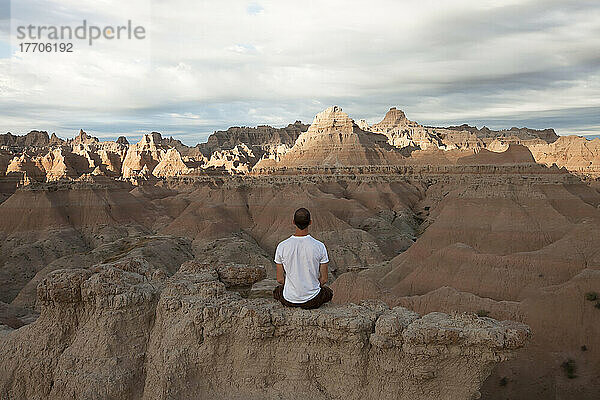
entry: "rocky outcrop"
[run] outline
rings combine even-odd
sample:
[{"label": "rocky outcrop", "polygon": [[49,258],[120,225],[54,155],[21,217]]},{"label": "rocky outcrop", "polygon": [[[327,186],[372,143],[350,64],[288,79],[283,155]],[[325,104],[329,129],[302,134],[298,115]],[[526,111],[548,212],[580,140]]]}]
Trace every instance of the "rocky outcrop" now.
[{"label": "rocky outcrop", "polygon": [[[526,128],[492,130],[486,127],[479,128],[465,124],[446,128],[425,126],[408,119],[402,110],[392,106],[380,122],[370,126],[364,119],[356,123],[338,107],[334,106],[317,115],[311,127],[298,121],[283,128],[260,125],[256,127],[235,127],[212,133],[206,142],[190,148],[175,138],[164,138],[157,132],[143,135],[141,141],[131,145],[123,135],[116,141],[103,142],[81,130],[75,138],[64,141],[53,133],[50,138],[46,132],[33,131],[24,136],[0,135],[0,146],[12,152],[13,158],[24,156],[28,159],[13,168],[10,187],[43,180],[74,179],[86,174],[101,175],[130,180],[134,184],[177,176],[221,175],[280,172],[284,170],[319,167],[336,168],[351,166],[413,164],[442,165],[455,164],[458,159],[471,156],[484,150],[500,153],[508,149],[508,145],[522,145],[530,148],[536,161],[550,166],[554,164],[580,174],[595,177],[600,174],[598,164],[598,145],[575,136],[560,140],[553,129],[538,130]],[[57,160],[58,166],[40,167],[41,159],[57,158],[49,153],[60,147],[66,161]],[[27,162],[34,164],[35,168],[27,166]],[[47,165],[55,162],[46,160]]]},{"label": "rocky outcrop", "polygon": [[516,144],[524,142],[531,143],[551,143],[559,139],[553,129],[537,130],[526,128],[518,128],[514,127],[510,129],[497,131],[484,127],[480,129],[466,124],[444,128],[423,126],[406,118],[404,112],[392,106],[381,122],[370,126],[363,122],[362,129],[384,134],[389,138],[388,142],[392,145],[399,148],[414,147],[422,150],[435,149],[449,150],[454,149],[469,149],[477,151],[487,147],[488,144],[497,139],[501,139]]},{"label": "rocky outcrop", "polygon": [[546,129],[540,130],[527,128],[525,127],[521,128],[513,127],[509,129],[496,130],[492,130],[486,127],[479,128],[466,124],[458,126],[451,126],[444,129],[474,133],[478,138],[506,138],[515,137],[521,140],[533,140],[540,139],[547,143],[551,143],[557,140],[559,137],[553,129]]},{"label": "rocky outcrop", "polygon": [[62,179],[77,179],[83,175],[91,173],[113,176],[121,175],[121,163],[126,151],[122,146],[112,142],[99,142],[97,138],[91,137],[81,130],[79,135],[73,139],[66,142],[58,138],[54,133],[48,140],[45,132],[30,133],[26,136],[18,136],[16,140],[11,140],[7,147],[13,155],[12,159],[5,171],[13,173],[10,178],[14,181],[16,176],[20,176],[20,185],[28,184],[32,182],[56,181]]},{"label": "rocky outcrop", "polygon": [[150,172],[157,166],[166,154],[167,148],[162,145],[162,139],[160,133],[154,132],[150,134],[146,134],[142,137],[141,141],[133,145],[129,146],[127,153],[123,162],[122,171],[122,176],[125,178],[129,178],[139,176],[145,168]]},{"label": "rocky outcrop", "polygon": [[136,179],[145,180],[157,177],[162,178],[197,173],[201,166],[205,165],[205,159],[199,151],[184,145],[179,141],[172,138],[164,139],[159,132],[153,132],[150,134],[145,134],[138,143],[126,147],[127,151],[122,163],[121,177],[129,179]]},{"label": "rocky outcrop", "polygon": [[[338,106],[332,106],[317,115],[308,130],[300,135],[294,146],[286,154],[281,157],[280,162],[276,164],[278,168],[321,166],[375,165],[400,163],[404,158],[398,151],[387,143],[388,139],[385,135],[364,131]],[[262,165],[258,163],[255,169],[260,170]]]},{"label": "rocky outcrop", "polygon": [[55,183],[40,185],[31,185],[17,191],[0,205],[0,287],[0,301],[10,302],[36,277],[37,273],[59,258],[70,255],[84,257],[89,257],[95,247],[128,235],[135,236],[136,232],[143,231],[145,226],[150,226],[155,218],[152,204],[128,193],[132,186],[123,183],[119,184],[106,178],[99,177],[96,184],[80,183]]},{"label": "rocky outcrop", "polygon": [[169,148],[166,152],[160,161],[156,166],[153,171],[153,175],[159,177],[165,177],[183,175],[188,174],[193,170],[189,168],[183,160],[180,153],[174,148]]},{"label": "rocky outcrop", "polygon": [[157,301],[157,293],[151,281],[146,281],[140,274],[111,267],[105,267],[96,273],[81,269],[65,270],[53,273],[38,286],[38,299],[43,310],[40,318],[32,324],[8,334],[1,340],[2,362],[0,366],[0,396],[4,398],[36,399],[77,397],[84,398],[132,398],[136,382],[141,379],[146,342],[149,331],[149,324],[155,316],[152,303]]},{"label": "rocky outcrop", "polygon": [[88,145],[95,144],[99,142],[98,138],[90,136],[85,132],[81,129],[79,133],[71,142],[72,144],[77,145]]},{"label": "rocky outcrop", "polygon": [[210,135],[206,143],[196,145],[208,159],[214,152],[230,150],[239,145],[243,144],[254,153],[257,158],[255,162],[262,158],[274,158],[282,153],[284,149],[288,150],[292,147],[301,133],[306,131],[309,126],[298,121],[283,128],[276,128],[266,125],[260,125],[255,128],[251,127],[232,127],[225,131],[218,131]]},{"label": "rocky outcrop", "polygon": [[46,181],[54,181],[66,178],[76,179],[83,174],[91,172],[96,166],[96,164],[87,151],[83,155],[71,152],[65,148],[59,147],[51,151],[41,158],[40,162],[44,168],[46,177]]},{"label": "rocky outcrop", "polygon": [[423,126],[413,121],[408,120],[403,112],[395,107],[391,107],[382,121],[369,127],[363,128],[372,132],[384,134],[388,137],[388,143],[393,146],[400,148],[411,147],[416,147],[422,149],[445,147],[439,137]]},{"label": "rocky outcrop", "polygon": [[205,168],[222,168],[231,173],[248,173],[251,167],[254,166],[259,159],[248,146],[243,143],[235,146],[232,149],[216,150],[212,153],[207,161],[203,166]]},{"label": "rocky outcrop", "polygon": [[227,263],[216,267],[198,260],[185,261],[181,266],[180,271],[183,273],[192,273],[206,271],[216,271],[219,280],[224,283],[226,287],[241,287],[246,286],[250,287],[255,283],[264,279],[266,275],[266,270],[264,266],[257,266],[235,263]]},{"label": "rocky outcrop", "polygon": [[[46,131],[40,131],[34,130],[23,136],[13,135],[10,133],[0,135],[0,146],[17,147],[40,147],[49,146],[51,139]],[[53,134],[52,137],[53,142],[56,142],[56,135]]]},{"label": "rocky outcrop", "polygon": [[529,148],[537,162],[545,164],[549,166],[555,164],[560,167],[565,167],[570,171],[595,177],[600,177],[600,139],[588,140],[583,137],[573,136],[559,137],[556,141],[548,144],[538,144],[530,145]]},{"label": "rocky outcrop", "polygon": [[45,171],[39,157],[35,157],[23,152],[23,153],[13,158],[8,165],[6,171],[6,175],[17,175],[22,176],[22,182],[27,185],[33,181],[45,180]]},{"label": "rocky outcrop", "polygon": [[[532,345],[519,354],[516,360],[497,370],[486,384],[486,398],[497,400],[511,398],[543,399],[547,398],[594,399],[598,392],[598,374],[600,313],[596,305],[600,288],[600,207],[600,195],[595,189],[578,180],[544,183],[533,177],[521,176],[515,181],[508,180],[506,176],[484,181],[461,173],[454,182],[430,184],[418,215],[425,220],[419,227],[424,231],[411,247],[391,260],[387,265],[341,276],[331,285],[335,293],[334,300],[340,302],[379,299],[391,306],[409,306],[419,312],[460,310],[503,319],[514,319],[532,326],[534,334]],[[567,377],[561,365],[571,358],[579,369],[577,380]],[[497,167],[503,162],[502,153],[484,154],[487,159],[478,159]],[[524,147],[518,146],[517,156],[526,155]],[[574,177],[563,170],[561,175]],[[507,381],[508,385],[500,387],[499,383]]]},{"label": "rocky outcrop", "polygon": [[210,135],[206,143],[197,144],[196,148],[206,156],[207,160],[203,167],[207,169],[216,168],[222,168],[230,173],[247,173],[261,160],[279,161],[281,157],[292,147],[301,133],[306,131],[309,126],[298,121],[283,128],[276,128],[266,125],[260,125],[255,128],[251,127],[232,127],[225,131],[218,131]]},{"label": "rocky outcrop", "polygon": [[325,306],[318,310],[286,309],[273,300],[259,299],[247,300],[227,290],[214,269],[181,270],[170,278],[133,267],[126,271],[115,266],[101,265],[90,270],[78,269],[54,271],[37,286],[41,313],[38,321],[16,330],[4,330],[0,337],[0,397],[14,399],[69,398],[122,399],[166,399],[177,398],[222,399],[242,398],[249,399],[469,399],[477,397],[479,387],[496,363],[509,359],[513,351],[525,344],[530,332],[525,325],[467,315],[430,314],[422,316],[401,307],[391,309],[382,303],[370,302],[340,306]]}]

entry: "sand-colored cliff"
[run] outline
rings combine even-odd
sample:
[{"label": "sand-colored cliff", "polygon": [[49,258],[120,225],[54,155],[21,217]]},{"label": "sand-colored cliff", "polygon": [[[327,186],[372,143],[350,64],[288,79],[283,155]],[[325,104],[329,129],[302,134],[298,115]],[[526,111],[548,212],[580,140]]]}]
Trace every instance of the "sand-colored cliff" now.
[{"label": "sand-colored cliff", "polygon": [[478,396],[478,388],[497,362],[507,360],[515,350],[524,345],[530,332],[525,325],[466,315],[429,314],[422,316],[401,307],[391,309],[381,303],[325,307],[314,311],[285,309],[274,301],[265,299],[247,300],[227,291],[214,269],[198,268],[193,264],[182,268],[170,278],[138,264],[102,265],[89,270],[77,269],[55,271],[38,285],[38,299],[42,307],[39,320],[15,331],[0,332],[0,395],[13,399],[69,398],[160,399],[176,398],[225,399],[240,398],[253,399],[470,399]]}]

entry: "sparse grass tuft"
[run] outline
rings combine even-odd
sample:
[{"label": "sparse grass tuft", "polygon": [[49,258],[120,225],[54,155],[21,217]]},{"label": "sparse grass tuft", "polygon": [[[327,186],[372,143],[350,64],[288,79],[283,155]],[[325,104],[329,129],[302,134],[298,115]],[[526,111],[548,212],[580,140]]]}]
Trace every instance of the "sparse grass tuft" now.
[{"label": "sparse grass tuft", "polygon": [[585,296],[586,300],[591,301],[595,301],[599,299],[599,297],[598,293],[594,292],[589,292],[585,294]]},{"label": "sparse grass tuft", "polygon": [[569,359],[561,364],[561,368],[564,370],[566,374],[568,379],[572,379],[577,378],[575,361],[573,359]]},{"label": "sparse grass tuft", "polygon": [[489,315],[489,311],[485,310],[480,310],[476,312],[477,316],[482,317],[488,317]]}]

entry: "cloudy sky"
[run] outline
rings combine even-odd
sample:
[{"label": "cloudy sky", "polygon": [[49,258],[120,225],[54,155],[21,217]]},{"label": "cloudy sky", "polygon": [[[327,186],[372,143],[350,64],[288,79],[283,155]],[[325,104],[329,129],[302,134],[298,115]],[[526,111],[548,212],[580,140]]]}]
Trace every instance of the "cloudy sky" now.
[{"label": "cloudy sky", "polygon": [[[317,112],[335,103],[355,118],[377,123],[391,105],[403,109],[409,118],[431,126],[467,123],[495,128],[519,126],[538,128],[553,127],[561,134],[600,135],[600,1],[519,0],[489,1],[370,0],[241,1],[227,0],[0,0],[0,132],[26,133],[33,128],[57,133],[61,137],[72,137],[80,128],[107,140],[123,134],[133,139],[153,129],[191,144],[204,141],[212,131],[238,125],[268,124],[281,127],[298,119],[309,123]],[[83,20],[100,27],[126,25],[128,20],[145,28],[145,40],[98,40],[90,46],[86,40],[73,40],[73,53],[23,53],[16,35],[18,26],[79,26]]]}]

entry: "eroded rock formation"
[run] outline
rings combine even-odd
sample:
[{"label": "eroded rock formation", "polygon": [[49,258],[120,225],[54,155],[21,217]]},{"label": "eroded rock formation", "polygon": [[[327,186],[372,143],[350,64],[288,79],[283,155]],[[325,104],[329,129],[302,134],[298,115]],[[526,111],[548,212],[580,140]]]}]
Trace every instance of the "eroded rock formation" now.
[{"label": "eroded rock formation", "polygon": [[569,170],[583,175],[587,175],[595,177],[600,177],[600,139],[588,140],[582,137],[571,136],[561,137],[551,143],[542,143],[529,146],[537,162],[549,165],[555,164],[560,167],[565,167]]},{"label": "eroded rock formation", "polygon": [[64,398],[162,399],[179,398],[222,399],[242,398],[251,399],[469,399],[477,397],[479,387],[496,363],[507,360],[513,351],[524,345],[530,332],[525,325],[466,315],[429,314],[422,317],[401,307],[391,309],[382,303],[367,302],[358,305],[328,306],[318,310],[285,309],[273,300],[261,299],[248,300],[226,290],[216,270],[189,264],[170,278],[135,265],[126,270],[108,264],[89,269],[56,270],[37,286],[41,313],[37,321],[17,330],[0,332],[0,396],[13,399]]},{"label": "eroded rock formation", "polygon": [[[0,398],[94,397],[117,398],[275,398],[404,397],[457,398],[474,396],[493,365],[512,351],[507,340],[524,326],[473,317],[473,313],[502,320],[514,320],[532,326],[533,340],[512,359],[495,368],[480,390],[486,400],[513,398],[596,400],[598,391],[600,266],[600,185],[596,179],[599,142],[523,128],[497,131],[467,126],[441,128],[421,126],[393,107],[379,124],[356,123],[337,106],[320,113],[311,126],[294,123],[285,128],[233,128],[213,134],[207,143],[192,148],[154,132],[132,145],[125,138],[104,142],[82,132],[67,142],[42,132],[0,136]],[[267,298],[276,284],[272,258],[275,245],[293,232],[290,215],[300,205],[313,210],[312,234],[327,245],[330,259],[330,281],[341,304],[312,313],[283,309]],[[565,363],[576,371],[565,373]]]},{"label": "eroded rock formation", "polygon": [[[517,397],[539,399],[553,397],[580,399],[593,399],[597,394],[595,379],[600,367],[597,362],[600,346],[600,313],[594,301],[586,300],[586,295],[593,299],[600,286],[600,228],[600,193],[579,180],[561,182],[541,181],[537,178],[522,176],[515,180],[497,177],[468,177],[463,175],[445,182],[441,180],[430,186],[422,204],[423,232],[412,246],[383,266],[340,276],[332,285],[336,294],[333,300],[342,303],[378,298],[391,306],[406,306],[421,312],[461,310],[495,318],[516,320],[531,325],[535,334],[531,345],[513,361],[497,369],[484,388],[485,398],[498,399]],[[569,360],[580,369],[579,377],[569,379],[561,365]],[[500,387],[500,381],[510,383],[508,388]]]},{"label": "eroded rock formation", "polygon": [[[278,159],[279,155],[283,153],[293,146],[299,135],[307,130],[309,126],[298,121],[283,128],[275,128],[265,125],[260,125],[255,128],[249,127],[232,127],[225,131],[218,131],[212,134],[208,139],[206,143],[196,145],[203,153],[207,157],[217,151],[226,152],[243,143],[255,156],[257,161],[262,158],[274,159]],[[249,168],[254,166],[250,163]]]},{"label": "eroded rock formation", "polygon": [[387,135],[389,144],[399,148],[410,147],[417,147],[424,150],[433,147],[435,148],[446,147],[438,136],[423,126],[413,121],[407,119],[403,111],[393,107],[386,114],[382,121],[372,126],[365,126],[363,129],[382,134]]},{"label": "eroded rock formation", "polygon": [[[277,165],[284,168],[300,166],[304,167],[317,166],[333,166],[393,164],[404,158],[398,151],[387,143],[387,137],[381,134],[364,131],[339,107],[333,106],[318,114],[308,130],[300,135],[292,148],[283,156]],[[260,169],[260,164],[256,167]]]},{"label": "eroded rock formation", "polygon": [[526,146],[533,152],[535,161],[550,166],[554,164],[574,172],[593,177],[598,176],[598,144],[579,137],[558,138],[553,129],[537,130],[522,127],[496,131],[485,127],[480,129],[466,124],[444,128],[424,126],[407,118],[404,112],[394,107],[389,110],[382,121],[371,126],[362,120],[357,124],[336,105],[317,115],[311,126],[296,122],[281,129],[263,125],[256,127],[235,127],[213,133],[206,142],[190,148],[174,138],[164,138],[157,132],[143,135],[139,143],[131,144],[122,136],[115,142],[103,142],[81,130],[75,138],[65,141],[41,131],[33,131],[24,136],[0,135],[0,144],[11,157],[7,165],[0,160],[0,174],[11,172],[12,185],[17,186],[39,181],[48,181],[66,178],[72,179],[88,174],[121,177],[137,183],[155,179],[184,175],[244,174],[301,167],[323,166],[328,167],[409,164],[451,165],[464,158],[484,150],[503,153],[509,144]]}]

